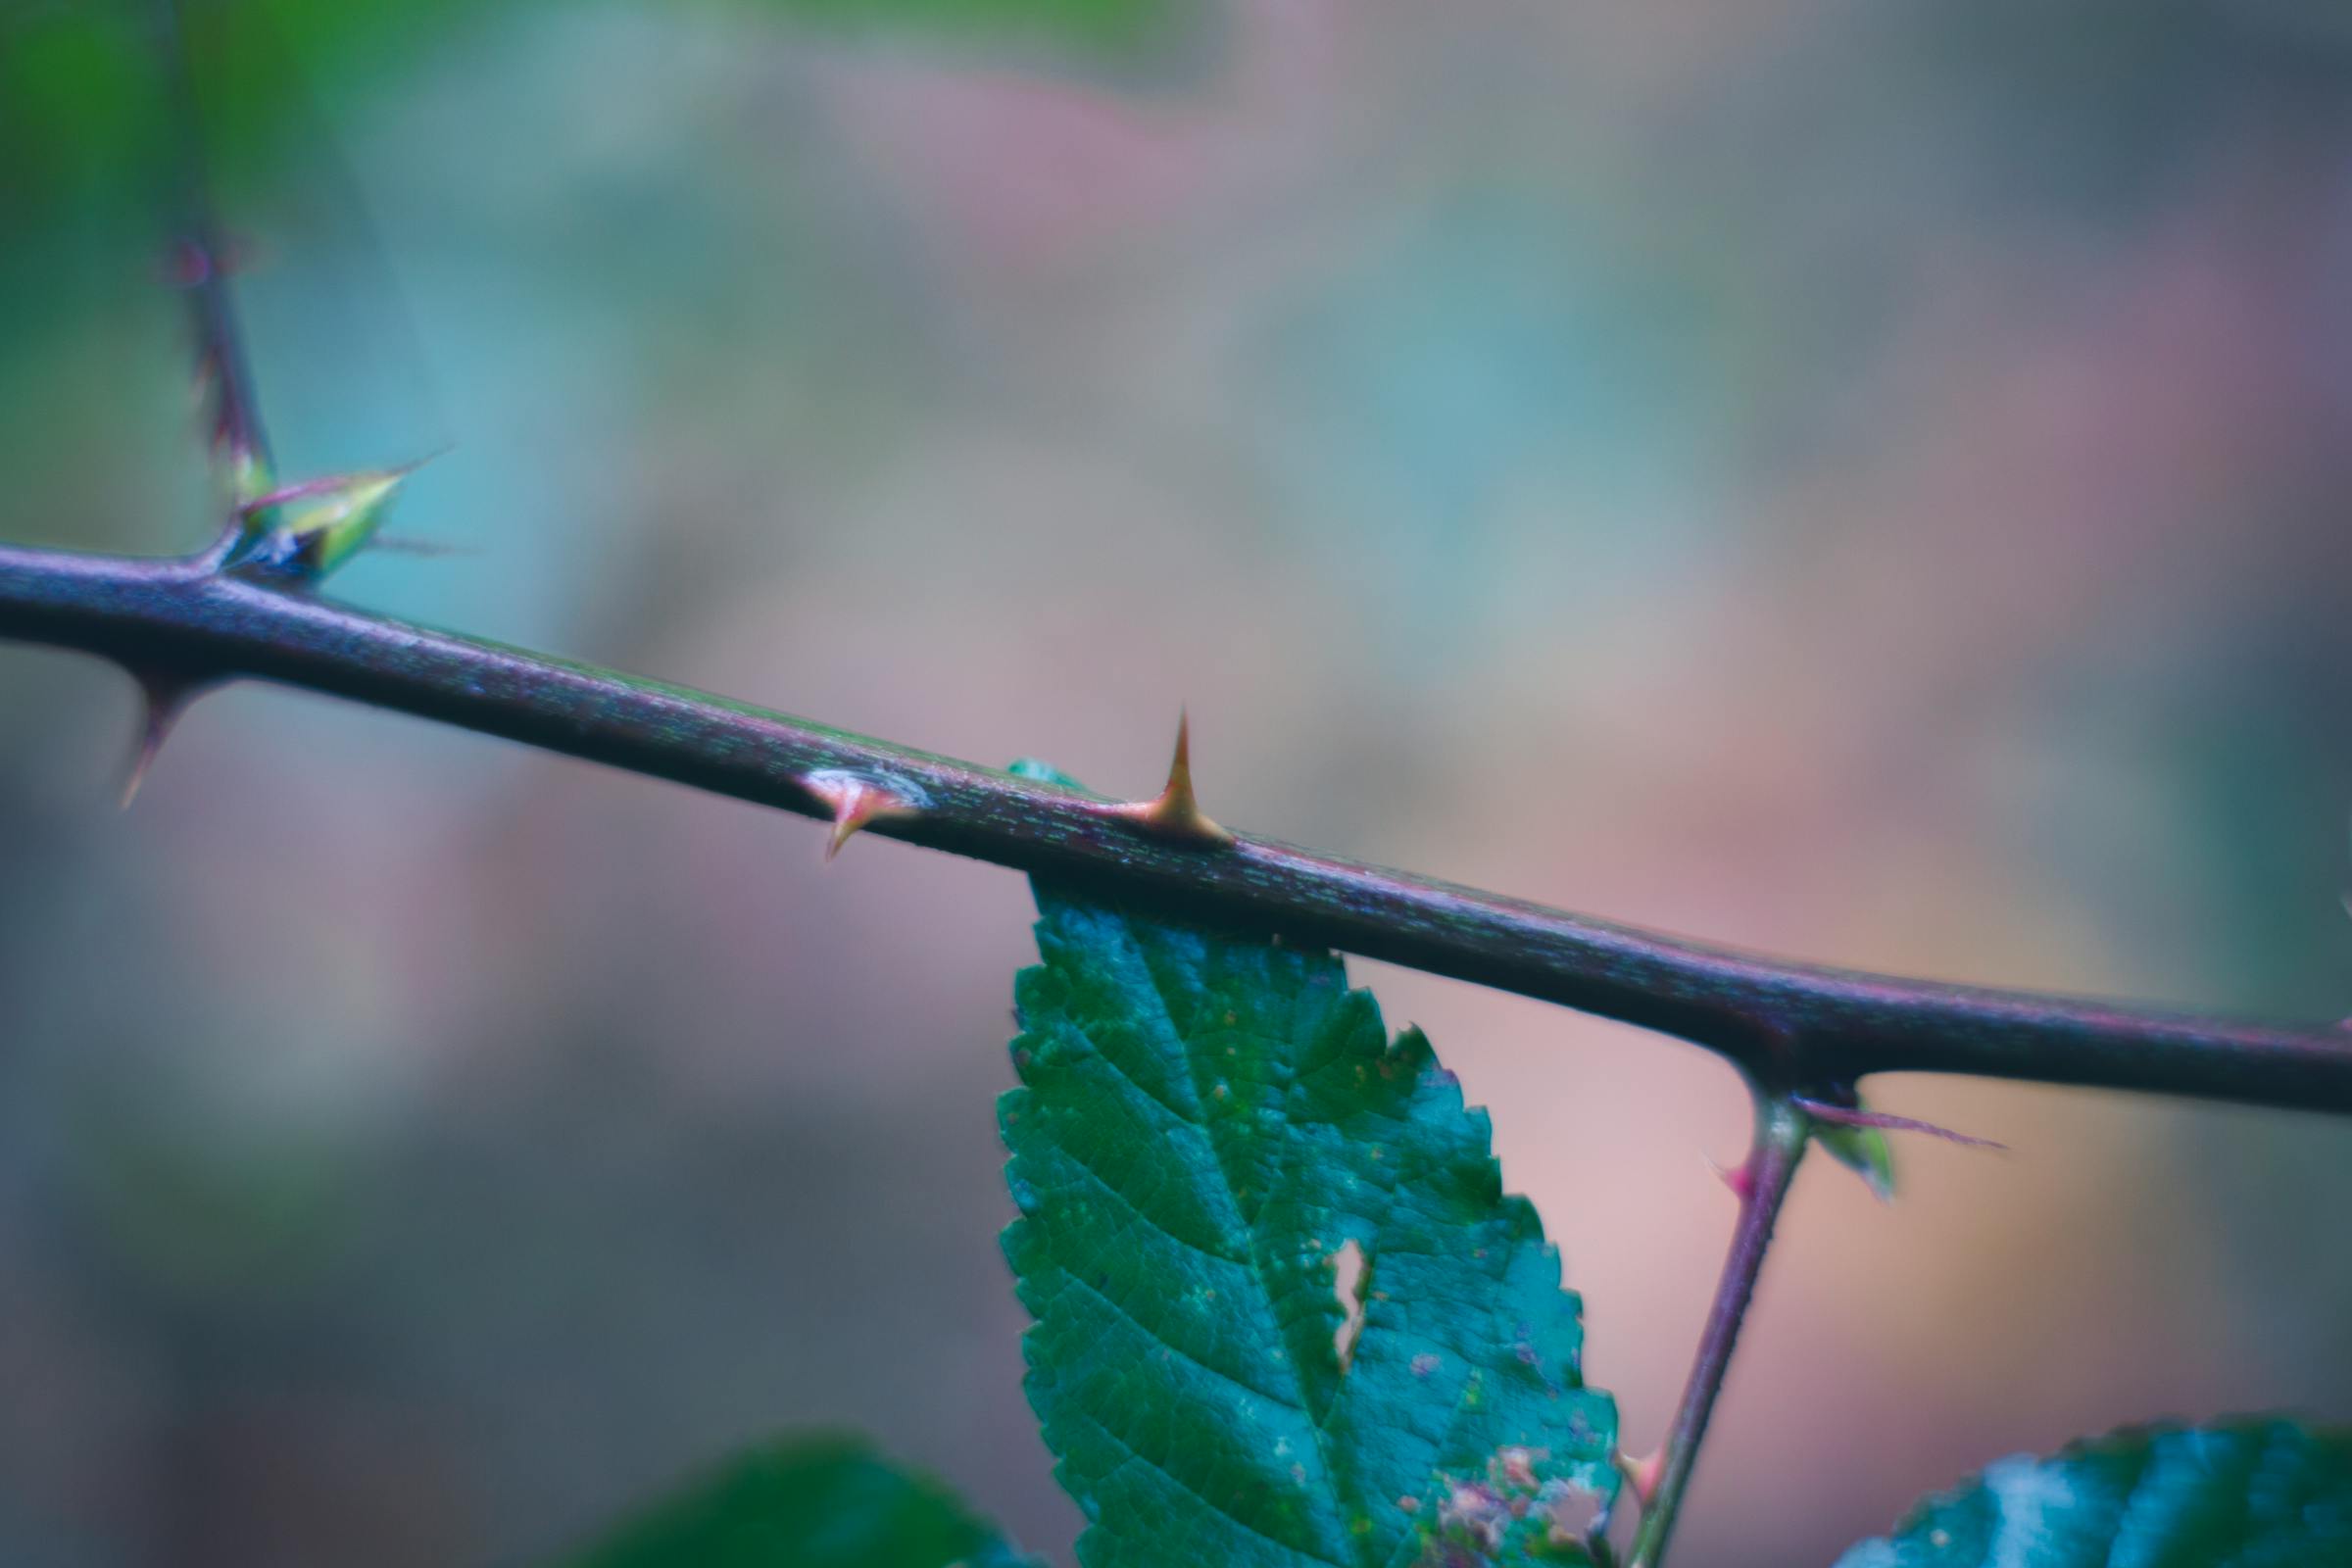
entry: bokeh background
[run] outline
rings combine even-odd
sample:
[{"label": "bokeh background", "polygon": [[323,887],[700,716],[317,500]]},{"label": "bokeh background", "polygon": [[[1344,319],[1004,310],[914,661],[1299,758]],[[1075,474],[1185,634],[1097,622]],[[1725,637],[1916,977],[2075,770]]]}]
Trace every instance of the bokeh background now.
[{"label": "bokeh background", "polygon": [[[1912,973],[2312,1018],[2352,1011],[2345,842],[2352,760],[2352,12],[2319,0],[1650,0],[1646,2],[832,3],[242,8],[198,55],[267,412],[296,475],[435,452],[393,526],[453,553],[368,555],[336,586],[363,605],[688,682],[965,758],[1046,757],[1106,790],[1150,789],[1186,701],[1207,806],[1227,822],[1542,900],[1786,954]],[[112,803],[135,710],[127,681],[87,660],[0,648],[0,1560],[26,1565],[460,1563],[527,1560],[749,1439],[804,1424],[865,1428],[1063,1562],[1077,1526],[1024,1406],[993,1104],[1030,909],[1015,875],[873,840],[824,868],[810,823],[295,694],[239,688],[201,705],[125,816]],[[1895,1207],[1825,1162],[1804,1171],[1687,1517],[1690,1565],[1815,1564],[1983,1461],[2128,1421],[2276,1406],[2352,1417],[2352,1129],[2322,1120],[2011,1085],[1899,1079],[1879,1102],[2009,1143],[2006,1156],[1907,1142]],[[177,303],[158,282],[157,171],[183,137],[142,76],[140,25],[100,5],[15,3],[0,34],[0,512],[11,539],[162,553],[210,537]],[[1733,1216],[1709,1167],[1744,1145],[1739,1085],[1696,1051],[1514,999],[1363,963],[1393,1021],[1419,1020],[1493,1117],[1508,1184],[1534,1196],[1587,1302],[1591,1379],[1618,1392],[1632,1447],[1661,1434]]]}]

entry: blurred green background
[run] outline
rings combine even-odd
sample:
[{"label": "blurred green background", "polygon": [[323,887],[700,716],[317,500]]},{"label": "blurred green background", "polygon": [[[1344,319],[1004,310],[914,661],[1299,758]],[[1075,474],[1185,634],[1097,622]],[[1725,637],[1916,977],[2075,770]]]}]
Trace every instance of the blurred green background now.
[{"label": "blurred green background", "polygon": [[[215,14],[198,55],[265,406],[292,476],[433,452],[392,528],[457,553],[363,557],[336,591],[367,606],[693,683],[957,756],[1043,756],[1110,791],[1153,787],[1186,700],[1206,806],[1225,822],[1584,909],[1849,965],[2304,1017],[2352,1011],[2345,834],[2352,762],[2352,11],[2290,0],[1669,0],[1608,8],[1538,0],[476,5]],[[743,1441],[807,1422],[860,1426],[1064,1562],[1076,1527],[1024,1404],[993,1108],[1030,909],[1017,876],[875,840],[823,868],[810,823],[303,696],[241,688],[202,704],[125,816],[112,803],[135,710],[127,681],[94,662],[8,647],[0,685],[0,1560],[23,1565],[486,1563],[542,1553]],[[2005,1157],[1911,1143],[1893,1210],[1827,1162],[1804,1173],[1687,1519],[1690,1564],[1817,1563],[1967,1468],[2125,1421],[2274,1406],[2352,1417],[2352,1128],[2124,1097],[1920,1079],[1882,1084],[1882,1103],[2009,1142]],[[162,553],[210,537],[178,302],[160,284],[160,172],[184,134],[158,98],[142,11],[16,0],[0,24],[0,462],[11,539]],[[1591,1378],[1618,1392],[1634,1448],[1662,1432],[1733,1215],[1708,1167],[1745,1140],[1737,1083],[1698,1052],[1513,999],[1358,964],[1493,1109],[1507,1181],[1536,1199],[1587,1301]]]}]

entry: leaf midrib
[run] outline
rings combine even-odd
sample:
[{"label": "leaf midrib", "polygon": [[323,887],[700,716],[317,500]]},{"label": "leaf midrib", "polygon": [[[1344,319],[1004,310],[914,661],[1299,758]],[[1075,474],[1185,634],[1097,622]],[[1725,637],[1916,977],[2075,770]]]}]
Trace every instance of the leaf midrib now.
[{"label": "leaf midrib", "polygon": [[[1201,1080],[1203,1065],[1188,1032],[1178,1022],[1168,987],[1152,956],[1129,922],[1120,921],[1119,933],[1151,983],[1152,998],[1169,1039],[1175,1040],[1185,1061],[1185,1081],[1191,1092],[1191,1110],[1174,1112],[1200,1130],[1216,1162],[1223,1199],[1248,1240],[1249,1275],[1264,1314],[1280,1340],[1283,1322],[1266,1283],[1270,1267],[1254,1218],[1245,1218],[1227,1139],[1204,1109],[1208,1090]],[[1346,1527],[1348,1510],[1346,1476],[1337,1464],[1324,1420],[1308,1406],[1300,1362],[1287,1342],[1283,1363],[1293,1395],[1280,1400],[1302,1415],[1314,1442],[1321,1472],[1344,1539],[1355,1540]],[[1286,1042],[1262,1040],[1271,1059],[1281,1064],[1285,1075],[1278,1087],[1283,1102],[1291,1098]],[[1347,1563],[1319,1552],[1310,1554],[1336,1568],[1370,1568],[1364,1556],[1351,1550]],[[1288,1104],[1282,1106],[1287,1121]]]}]

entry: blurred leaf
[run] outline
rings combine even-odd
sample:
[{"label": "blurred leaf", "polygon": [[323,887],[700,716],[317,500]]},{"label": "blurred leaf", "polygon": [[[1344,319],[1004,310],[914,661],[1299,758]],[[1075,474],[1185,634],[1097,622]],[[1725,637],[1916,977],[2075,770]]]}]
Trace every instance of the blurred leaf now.
[{"label": "blurred leaf", "polygon": [[321,1287],[352,1246],[351,1211],[362,1177],[348,1148],[313,1139],[212,1136],[159,1119],[148,1107],[98,1114],[76,1129],[77,1194],[93,1235],[104,1238],[121,1294],[172,1301],[184,1312],[257,1313],[265,1303],[293,1301]]},{"label": "blurred leaf", "polygon": [[1164,38],[1184,8],[1175,0],[729,0],[740,9],[804,15],[836,25],[873,25],[923,29],[970,37],[1006,37],[1098,53],[1125,53]]},{"label": "blurred leaf", "polygon": [[2000,1461],[1952,1492],[1925,1500],[1892,1535],[1847,1551],[1838,1568],[2339,1568],[2352,1562],[2352,1431],[2318,1431],[2275,1418],[2195,1429],[2162,1427],[2132,1430],[2077,1445],[2046,1460],[2023,1455]]},{"label": "blurred leaf", "polygon": [[[172,0],[103,0],[93,4],[36,3],[0,7],[0,212],[17,203],[70,198],[152,207],[166,187],[188,127],[172,123],[176,102],[165,21]],[[237,166],[266,160],[304,131],[304,99],[314,93],[324,104],[364,86],[387,67],[462,37],[468,26],[496,24],[519,8],[481,0],[181,0],[187,64],[204,113],[207,150],[216,163]],[[1098,60],[1133,57],[1175,35],[1183,8],[1173,0],[648,0],[654,13],[789,20],[833,32],[910,32]]]},{"label": "blurred leaf", "polygon": [[1024,1561],[940,1483],[890,1464],[860,1439],[833,1436],[781,1442],[756,1450],[629,1522],[589,1550],[567,1559],[569,1568],[927,1568],[957,1564],[1011,1567]]},{"label": "blurred leaf", "polygon": [[1485,1113],[1470,1110],[1417,1029],[1390,1041],[1370,994],[1348,990],[1335,956],[1164,922],[1038,883],[1040,965],[1018,977],[1017,1088],[1000,1105],[1017,1219],[1004,1243],[1036,1324],[1026,1337],[1027,1389],[1067,1487],[1091,1522],[1079,1551],[1087,1564],[1398,1564],[1422,1553],[1501,1561],[1585,1560],[1617,1489],[1614,1401],[1582,1384],[1580,1298],[1559,1287],[1559,1263],[1531,1203],[1503,1194]]}]

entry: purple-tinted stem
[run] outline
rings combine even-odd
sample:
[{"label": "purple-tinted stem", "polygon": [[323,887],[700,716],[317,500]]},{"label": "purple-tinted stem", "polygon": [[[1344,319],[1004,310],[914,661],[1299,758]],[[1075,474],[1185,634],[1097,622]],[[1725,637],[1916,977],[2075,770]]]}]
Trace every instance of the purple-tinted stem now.
[{"label": "purple-tinted stem", "polygon": [[253,678],[352,699],[823,819],[836,813],[810,777],[848,773],[921,804],[919,810],[871,823],[864,832],[974,857],[1191,918],[1333,948],[1520,994],[1677,1036],[1724,1055],[1768,1089],[1798,1094],[1886,1071],[1946,1072],[2184,1095],[2204,1099],[2352,1115],[2352,1036],[2330,1024],[2287,1026],[2164,1012],[2116,1004],[1907,980],[1766,958],[1257,838],[1206,845],[1160,836],[1085,792],[920,752],[692,690],[368,613],[298,590],[217,569],[209,557],[150,561],[0,546],[0,637],[84,650],[154,676],[196,682]]},{"label": "purple-tinted stem", "polygon": [[1686,1387],[1665,1443],[1655,1487],[1646,1502],[1632,1551],[1631,1568],[1660,1568],[1784,1201],[1810,1136],[1810,1118],[1788,1097],[1757,1091],[1754,1144],[1733,1186],[1740,1201],[1739,1219]]},{"label": "purple-tinted stem", "polygon": [[[184,0],[158,0],[156,25],[178,126],[178,184],[171,202],[175,215],[169,264],[171,281],[187,295],[196,360],[196,380],[207,407],[208,442],[217,464],[235,475],[267,474],[271,466],[269,444],[226,273],[227,256],[212,200],[202,146],[202,127],[188,41]],[[232,515],[223,536],[222,549],[241,531]]]}]

